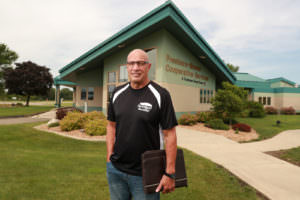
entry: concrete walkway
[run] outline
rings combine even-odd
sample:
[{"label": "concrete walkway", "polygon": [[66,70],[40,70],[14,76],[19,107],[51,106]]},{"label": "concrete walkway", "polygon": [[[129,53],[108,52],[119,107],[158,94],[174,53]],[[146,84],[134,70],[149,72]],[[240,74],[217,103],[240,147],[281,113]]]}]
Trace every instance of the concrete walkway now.
[{"label": "concrete walkway", "polygon": [[284,148],[289,148],[297,146],[300,146],[300,130],[292,131],[286,131],[271,139],[265,141],[246,144],[240,144],[222,136],[178,127],[177,129],[178,145],[187,149],[188,149],[221,165],[268,197],[273,200],[300,200],[300,167],[291,164],[264,153],[261,151],[278,150]]},{"label": "concrete walkway", "polygon": [[0,125],[18,124],[23,123],[29,123],[36,122],[47,121],[51,119],[55,118],[55,109],[54,109],[47,112],[37,115],[35,115],[31,117],[26,117],[8,118],[4,118],[0,119]]}]

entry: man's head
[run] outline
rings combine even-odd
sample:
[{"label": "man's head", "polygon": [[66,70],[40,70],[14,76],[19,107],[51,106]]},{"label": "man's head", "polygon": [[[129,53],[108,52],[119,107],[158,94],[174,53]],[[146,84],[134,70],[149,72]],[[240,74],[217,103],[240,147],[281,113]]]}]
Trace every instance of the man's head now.
[{"label": "man's head", "polygon": [[149,62],[148,56],[146,52],[140,49],[134,49],[128,54],[127,61],[127,69],[130,80],[133,84],[142,85],[146,84],[149,80],[148,77],[148,73],[150,69],[151,65]]}]

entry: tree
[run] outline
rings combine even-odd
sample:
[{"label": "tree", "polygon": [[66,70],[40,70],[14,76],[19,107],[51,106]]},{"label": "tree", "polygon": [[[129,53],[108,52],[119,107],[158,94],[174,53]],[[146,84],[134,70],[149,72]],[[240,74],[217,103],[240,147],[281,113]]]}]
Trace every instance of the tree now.
[{"label": "tree", "polygon": [[49,68],[43,67],[45,66],[40,66],[30,61],[26,62],[16,64],[17,67],[15,69],[11,68],[6,68],[4,71],[5,86],[8,90],[8,94],[17,94],[22,95],[27,97],[26,102],[26,106],[30,106],[29,105],[30,96],[35,95],[48,95],[49,91],[53,84],[53,78],[50,72],[49,73]]},{"label": "tree", "polygon": [[233,72],[238,72],[239,68],[239,66],[235,66],[232,64],[228,63],[226,64],[229,69]]},{"label": "tree", "polygon": [[1,96],[4,92],[4,87],[3,72],[3,68],[8,66],[14,62],[18,57],[17,53],[9,49],[6,44],[0,43],[0,94]]},{"label": "tree", "polygon": [[60,92],[61,97],[65,100],[72,100],[73,98],[73,92],[68,88],[63,88]]},{"label": "tree", "polygon": [[230,125],[232,124],[232,120],[239,114],[242,112],[246,105],[248,92],[242,88],[239,87],[231,84],[227,82],[223,82],[222,85],[223,89],[219,89],[216,94],[214,98],[212,100],[213,109],[216,113],[217,115],[222,117],[224,119],[229,119]]}]

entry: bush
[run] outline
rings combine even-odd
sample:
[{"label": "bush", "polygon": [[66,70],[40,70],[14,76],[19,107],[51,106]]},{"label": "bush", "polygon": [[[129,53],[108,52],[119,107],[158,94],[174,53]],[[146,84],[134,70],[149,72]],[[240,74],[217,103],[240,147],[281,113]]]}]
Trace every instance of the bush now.
[{"label": "bush", "polygon": [[196,115],[188,114],[185,114],[181,115],[181,116],[178,121],[179,124],[184,125],[193,125],[197,123],[197,117]]},{"label": "bush", "polygon": [[75,111],[83,113],[82,112],[82,111],[76,108],[72,107],[66,107],[62,108],[58,108],[56,112],[56,119],[62,120],[60,119],[62,119],[66,116],[68,112],[72,112]]},{"label": "bush", "polygon": [[208,121],[213,118],[213,113],[211,112],[207,112],[207,111],[205,112],[198,112],[196,113],[197,121],[199,122],[203,122],[203,123],[207,121]]},{"label": "bush", "polygon": [[250,132],[251,131],[251,127],[249,125],[241,123],[237,123],[237,124],[232,125],[232,129],[246,132]]},{"label": "bush", "polygon": [[250,111],[249,109],[245,109],[240,113],[240,117],[244,117],[243,118],[249,117]]},{"label": "bush", "polygon": [[85,119],[82,113],[75,111],[71,112],[68,112],[66,116],[60,121],[61,130],[65,131],[69,131],[73,130],[80,129],[84,128],[84,124],[86,120]]},{"label": "bush", "polygon": [[209,121],[205,123],[205,127],[206,126],[213,129],[228,130],[229,130],[229,126],[225,124],[224,123],[222,119],[212,119],[214,120],[209,120]]},{"label": "bush", "polygon": [[278,114],[278,112],[276,108],[272,106],[267,106],[263,109],[265,109],[265,113],[268,114]]},{"label": "bush", "polygon": [[265,116],[265,111],[263,105],[258,102],[250,101],[247,104],[247,106],[249,110],[249,117],[261,118]]},{"label": "bush", "polygon": [[102,119],[106,119],[105,115],[101,112],[97,111],[93,111],[91,112],[85,113],[83,114],[85,119],[85,120],[89,120]]},{"label": "bush", "polygon": [[291,115],[297,114],[296,113],[295,109],[291,106],[289,107],[284,107],[280,109],[280,113],[282,114]]},{"label": "bush", "polygon": [[[230,119],[229,118],[225,118],[224,120],[223,118],[223,122],[226,124],[230,124]],[[238,123],[236,119],[232,119],[231,122],[233,124],[234,124]]]},{"label": "bush", "polygon": [[105,135],[106,133],[106,127],[107,123],[106,119],[97,119],[93,120],[89,120],[86,122],[84,128],[85,126],[85,132],[89,135]]},{"label": "bush", "polygon": [[51,123],[47,126],[50,128],[51,127],[56,127],[60,125],[60,123],[58,122],[53,122],[55,123]]}]

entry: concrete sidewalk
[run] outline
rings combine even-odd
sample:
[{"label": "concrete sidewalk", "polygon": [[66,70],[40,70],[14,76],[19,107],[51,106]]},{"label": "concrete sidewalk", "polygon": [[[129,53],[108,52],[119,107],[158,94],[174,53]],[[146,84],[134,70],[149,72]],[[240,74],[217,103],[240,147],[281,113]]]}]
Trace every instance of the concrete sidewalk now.
[{"label": "concrete sidewalk", "polygon": [[[221,165],[268,197],[273,200],[300,200],[300,167],[294,165],[261,152],[267,149],[278,150],[284,147],[289,148],[289,145],[282,143],[291,143],[291,147],[300,146],[300,131],[288,131],[273,138],[262,142],[257,142],[246,144],[240,144],[222,136],[178,127],[177,129],[178,145],[194,152],[213,161],[214,162]],[[289,136],[293,136],[292,141],[290,141]]]},{"label": "concrete sidewalk", "polygon": [[53,109],[47,112],[36,115],[29,117],[24,117],[8,118],[4,118],[0,119],[0,125],[18,124],[23,123],[29,123],[36,122],[47,121],[55,118],[55,109]]}]

